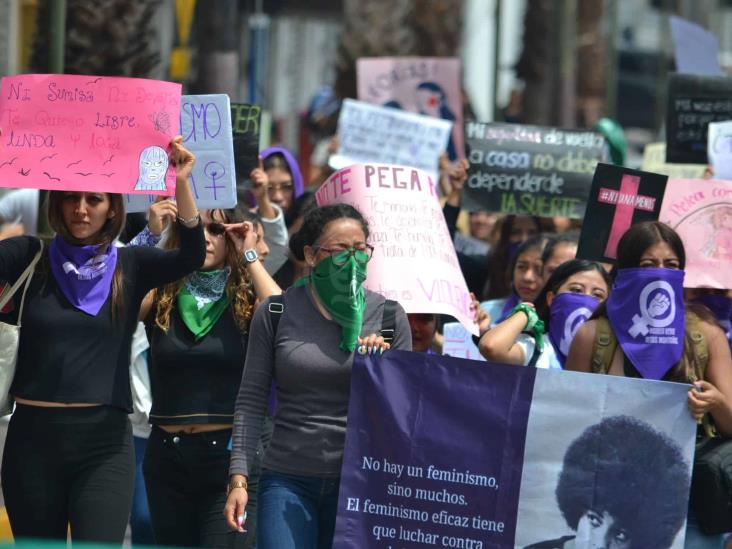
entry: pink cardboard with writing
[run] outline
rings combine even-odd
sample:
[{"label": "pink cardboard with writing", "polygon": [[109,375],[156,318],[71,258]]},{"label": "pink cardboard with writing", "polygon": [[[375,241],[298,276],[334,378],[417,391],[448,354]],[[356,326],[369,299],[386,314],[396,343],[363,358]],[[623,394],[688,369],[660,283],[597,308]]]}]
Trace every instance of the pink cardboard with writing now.
[{"label": "pink cardboard with writing", "polygon": [[670,179],[667,184],[659,220],[674,228],[682,238],[686,253],[686,273],[684,283],[686,287],[732,288],[732,270],[729,265],[732,260],[732,181],[719,180],[685,179]]},{"label": "pink cardboard with writing", "polygon": [[175,191],[175,171],[168,159],[170,139],[179,133],[181,90],[180,84],[144,79],[71,75],[21,75],[3,78],[0,93],[0,127],[3,133],[0,139],[0,186],[5,187],[172,195]]},{"label": "pink cardboard with writing", "polygon": [[365,285],[369,289],[399,302],[408,313],[436,313],[454,316],[469,332],[477,334],[477,327],[472,320],[469,291],[459,266],[454,248],[437,197],[435,183],[428,174],[420,170],[401,166],[373,164],[357,164],[336,172],[315,192],[318,205],[341,203],[350,204],[360,211],[369,223],[370,234],[369,241],[375,248]]},{"label": "pink cardboard with writing", "polygon": [[465,157],[464,147],[460,61],[456,58],[400,57],[384,57],[380,58],[361,58],[357,60],[357,92],[359,100],[387,107],[391,107],[447,120],[453,123],[452,137],[448,142],[447,152],[451,159]]}]

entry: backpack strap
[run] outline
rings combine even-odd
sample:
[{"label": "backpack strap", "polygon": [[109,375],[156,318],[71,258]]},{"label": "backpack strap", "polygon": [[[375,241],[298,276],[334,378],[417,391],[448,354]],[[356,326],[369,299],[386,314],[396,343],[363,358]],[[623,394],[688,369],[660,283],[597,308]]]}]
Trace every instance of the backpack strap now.
[{"label": "backpack strap", "polygon": [[395,335],[397,303],[397,301],[386,299],[384,305],[382,316],[382,322],[380,334],[384,339],[385,342],[390,344],[393,342]]},{"label": "backpack strap", "polygon": [[595,319],[595,336],[593,344],[592,361],[592,371],[595,373],[601,373],[606,374],[610,369],[611,364],[616,348],[617,350],[618,343],[610,325],[609,320],[605,317],[599,317]]},{"label": "backpack strap", "polygon": [[693,372],[689,372],[688,375],[693,376],[692,382],[701,379],[705,379],[705,373],[709,357],[709,353],[708,344],[704,336],[701,325],[702,321],[698,315],[691,311],[687,310],[685,315],[686,327],[685,331],[687,348],[690,352],[689,359],[693,367]]},{"label": "backpack strap", "polygon": [[268,307],[269,317],[273,335],[273,342],[276,338],[280,318],[284,312],[284,297],[282,293],[277,295],[271,295]]},{"label": "backpack strap", "polygon": [[[530,360],[527,365],[529,367],[535,367],[539,359],[543,352],[543,351],[536,343],[536,337],[533,333],[529,332],[522,332],[534,338],[535,343],[533,352]],[[547,343],[545,341],[545,346]]]}]

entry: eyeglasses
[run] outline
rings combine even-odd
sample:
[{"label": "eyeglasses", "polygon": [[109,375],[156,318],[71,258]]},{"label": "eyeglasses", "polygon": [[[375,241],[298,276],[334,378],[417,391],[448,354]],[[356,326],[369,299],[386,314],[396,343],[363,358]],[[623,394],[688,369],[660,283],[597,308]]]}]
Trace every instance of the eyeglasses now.
[{"label": "eyeglasses", "polygon": [[274,194],[279,191],[286,193],[294,191],[294,183],[285,183],[280,185],[276,185],[270,184],[268,187],[268,192],[270,196]]},{"label": "eyeglasses", "polygon": [[210,223],[205,223],[204,228],[210,235],[215,236],[222,236],[226,231],[224,224],[216,222],[212,222]]},{"label": "eyeglasses", "polygon": [[334,248],[318,247],[316,248],[323,251],[331,256],[334,265],[340,267],[346,265],[346,264],[352,255],[358,263],[365,264],[369,262],[373,255],[374,247],[367,244],[363,247],[342,249],[343,248]]}]

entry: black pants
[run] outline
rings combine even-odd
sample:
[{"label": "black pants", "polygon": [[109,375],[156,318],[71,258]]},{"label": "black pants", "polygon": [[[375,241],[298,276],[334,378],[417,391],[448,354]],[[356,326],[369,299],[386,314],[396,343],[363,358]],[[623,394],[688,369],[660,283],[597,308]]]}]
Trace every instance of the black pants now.
[{"label": "black pants", "polygon": [[[143,468],[150,512],[156,543],[160,545],[215,547],[226,548],[247,546],[256,533],[248,526],[246,535],[229,530],[223,514],[226,497],[230,453],[227,448],[231,434],[231,429],[193,434],[170,434],[154,426],[147,445]],[[248,516],[247,525],[255,525],[254,516]]]},{"label": "black pants", "polygon": [[18,405],[10,420],[2,463],[2,488],[14,538],[52,538],[66,541],[68,524],[74,540],[122,544],[131,508],[135,466],[131,427],[125,410],[103,406],[84,408],[46,408]]}]

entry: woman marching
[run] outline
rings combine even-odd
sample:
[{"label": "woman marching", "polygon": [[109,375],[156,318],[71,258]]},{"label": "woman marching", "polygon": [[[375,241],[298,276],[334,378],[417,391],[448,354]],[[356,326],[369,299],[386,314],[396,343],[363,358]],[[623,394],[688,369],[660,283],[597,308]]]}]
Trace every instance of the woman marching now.
[{"label": "woman marching", "polygon": [[[72,539],[122,544],[132,501],[134,462],[131,427],[127,415],[132,410],[129,375],[130,346],[142,300],[149,290],[185,276],[203,264],[205,249],[200,220],[188,182],[195,158],[184,148],[180,136],[171,141],[171,161],[176,167],[180,248],[166,251],[150,248],[116,248],[113,243],[124,224],[123,196],[100,192],[52,191],[49,195],[49,223],[56,233],[34,274],[22,310],[22,324],[16,374],[10,391],[18,404],[9,425],[2,465],[2,486],[14,538],[52,538],[65,541],[70,523]],[[15,281],[42,247],[38,238],[20,237],[0,242],[0,278]],[[15,295],[15,309],[19,310],[21,295]]]},{"label": "woman marching", "polygon": [[[566,368],[572,370],[693,384],[687,398],[692,415],[704,425],[704,437],[711,436],[715,431],[727,437],[732,436],[732,378],[729,373],[732,362],[729,346],[724,332],[705,308],[685,305],[683,285],[685,262],[685,251],[680,236],[667,225],[657,222],[644,222],[631,227],[620,239],[617,251],[618,273],[610,297],[578,331],[571,345]],[[698,531],[696,510],[692,506],[687,527],[687,548],[721,546],[720,536],[703,536]]]},{"label": "woman marching", "polygon": [[599,263],[575,259],[564,263],[555,269],[533,305],[524,302],[515,307],[508,318],[482,335],[479,346],[481,354],[489,361],[559,369],[563,368],[572,338],[581,325],[607,297],[611,282],[609,276]]},{"label": "woman marching", "polygon": [[[233,210],[213,210],[201,212],[206,244],[206,258],[202,268],[155,291],[151,296],[151,308],[146,320],[150,337],[150,369],[152,396],[150,420],[153,425],[144,460],[143,468],[155,539],[159,545],[217,547],[230,546],[230,531],[220,513],[226,498],[225,487],[228,479],[229,451],[235,399],[243,369],[249,325],[257,301],[280,292],[260,261],[256,249],[262,234],[251,221],[238,222]],[[178,239],[176,228],[172,227],[165,246],[175,246]]]},{"label": "woman marching", "polygon": [[[246,527],[244,513],[248,497],[248,476],[252,470],[272,382],[276,381],[278,404],[274,420],[274,433],[265,455],[259,489],[257,545],[259,549],[310,549],[331,547],[335,523],[340,471],[344,448],[353,352],[380,352],[390,347],[410,350],[410,330],[406,315],[400,306],[362,287],[373,249],[367,242],[369,232],[367,222],[356,209],[345,204],[316,208],[306,216],[302,228],[291,238],[290,247],[296,258],[307,262],[312,274],[286,291],[280,304],[269,299],[256,311],[252,323],[244,373],[236,404],[229,495],[224,511],[228,524],[234,529]],[[395,329],[391,345],[378,335],[385,325]]]}]

